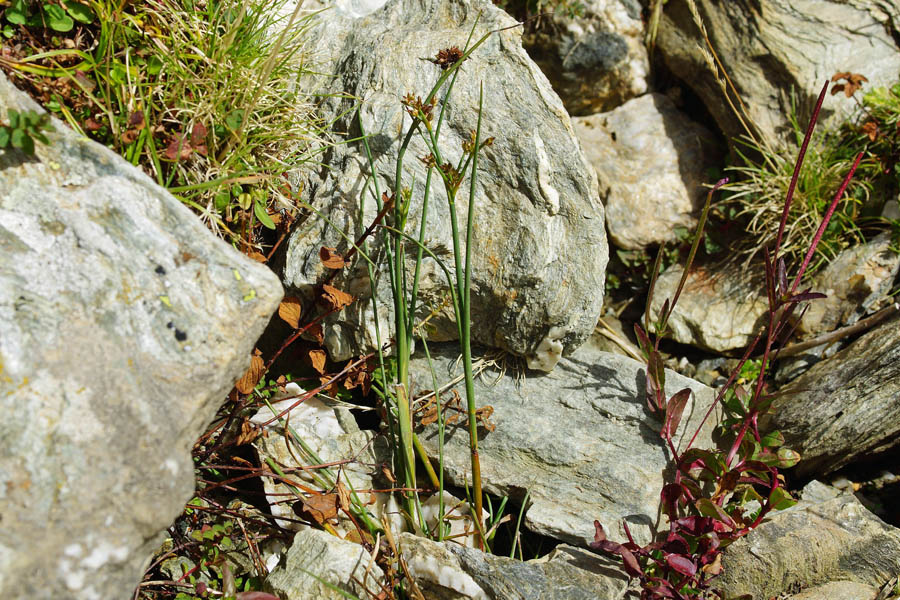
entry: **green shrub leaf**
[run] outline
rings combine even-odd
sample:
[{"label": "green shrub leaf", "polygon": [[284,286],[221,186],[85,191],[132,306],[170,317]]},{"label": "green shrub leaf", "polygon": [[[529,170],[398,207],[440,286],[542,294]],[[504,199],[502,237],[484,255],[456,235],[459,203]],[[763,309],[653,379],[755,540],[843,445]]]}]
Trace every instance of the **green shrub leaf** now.
[{"label": "green shrub leaf", "polygon": [[94,22],[95,16],[93,11],[88,5],[72,2],[67,3],[67,11],[70,16],[80,23],[87,24]]},{"label": "green shrub leaf", "polygon": [[62,32],[69,32],[74,26],[74,21],[60,6],[51,4],[45,4],[43,8],[47,23],[53,31]]},{"label": "green shrub leaf", "polygon": [[264,205],[260,202],[254,202],[254,211],[257,218],[262,225],[269,229],[274,230],[276,227],[270,216],[268,214]]}]

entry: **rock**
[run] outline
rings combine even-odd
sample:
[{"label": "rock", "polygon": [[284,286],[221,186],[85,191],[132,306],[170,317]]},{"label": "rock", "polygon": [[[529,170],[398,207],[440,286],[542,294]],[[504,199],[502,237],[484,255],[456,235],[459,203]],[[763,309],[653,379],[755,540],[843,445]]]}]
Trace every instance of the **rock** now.
[{"label": "rock", "polygon": [[790,509],[773,514],[749,535],[731,544],[723,556],[724,573],[714,587],[721,589],[729,597],[747,593],[753,598],[769,598],[783,593],[830,582],[847,581],[878,587],[900,570],[900,530],[887,525],[869,512],[851,495],[841,495],[815,480],[804,489],[801,502]]},{"label": "rock", "polygon": [[[0,154],[0,389],[4,416],[0,429],[0,595],[9,598],[47,597],[89,599],[130,597],[166,527],[176,518],[195,488],[190,448],[249,363],[253,345],[280,301],[282,291],[274,274],[215,238],[188,209],[126,161],[54,120],[49,145],[38,144],[34,158],[9,149]],[[0,112],[41,109],[0,74]]]},{"label": "rock", "polygon": [[[599,519],[614,540],[625,540],[621,521],[626,519],[637,540],[648,541],[658,518],[659,496],[668,459],[656,417],[650,415],[644,398],[645,374],[642,364],[623,356],[597,351],[588,343],[570,357],[562,359],[552,374],[508,373],[495,377],[491,372],[476,380],[476,405],[494,408],[489,420],[496,428],[492,431],[480,430],[479,449],[484,490],[520,502],[528,490],[530,504],[523,521],[530,530],[568,542],[585,545],[594,538],[593,519]],[[444,458],[445,471],[454,484],[461,487],[469,480],[470,464],[467,427],[464,414],[453,424],[446,426]],[[669,396],[688,386],[694,391],[676,440],[686,444],[685,430],[690,438],[713,399],[713,390],[672,372],[667,372],[666,392]],[[440,384],[457,375],[456,348],[431,348],[432,362]],[[424,358],[414,358],[410,370],[415,391],[432,388],[432,375]],[[437,457],[437,425],[430,425],[419,436],[430,456]],[[711,447],[709,422],[695,444],[700,447]],[[445,392],[443,402],[451,398]]]},{"label": "rock", "polygon": [[[764,283],[756,273],[746,273],[738,266],[715,268],[695,264],[690,271],[681,295],[669,320],[669,337],[681,343],[688,344],[716,352],[724,352],[745,346],[751,342],[767,323],[766,317],[768,306],[764,288]],[[683,272],[682,265],[673,265],[658,277],[650,308],[652,317],[656,319],[665,300],[673,298]]]},{"label": "rock", "polygon": [[896,401],[900,393],[900,318],[894,318],[879,325],[833,356],[819,362],[787,388],[788,393],[776,402],[774,416],[768,427],[781,430],[789,446],[801,453],[802,459],[794,469],[801,475],[827,474],[851,462],[897,446],[900,441],[900,404]]},{"label": "rock", "polygon": [[542,16],[537,31],[524,36],[523,44],[529,55],[546,75],[571,115],[585,115],[612,110],[631,98],[647,93],[650,62],[643,41],[643,29],[640,4],[635,0],[589,0],[580,4],[584,7],[580,15],[572,17],[560,10],[549,16]]},{"label": "rock", "polygon": [[790,595],[788,600],[872,600],[876,597],[878,590],[873,586],[856,582],[843,580],[841,581],[835,581],[813,587],[797,594]]},{"label": "rock", "polygon": [[[581,151],[564,108],[543,75],[521,48],[518,29],[492,34],[464,66],[452,94],[442,132],[442,148],[455,162],[461,144],[476,125],[480,84],[485,84],[483,133],[496,141],[480,155],[472,261],[472,333],[478,342],[529,357],[533,368],[551,369],[561,353],[570,352],[589,336],[601,311],[608,250],[595,174]],[[324,14],[311,44],[332,61],[317,68],[336,75],[321,92],[350,93],[363,99],[359,114],[370,139],[381,190],[393,189],[399,130],[411,123],[399,100],[406,93],[425,96],[442,70],[424,59],[453,44],[463,47],[477,16],[481,14],[473,39],[492,29],[514,25],[514,20],[485,0],[392,0],[379,10],[361,18]],[[328,167],[306,184],[310,203],[352,239],[373,221],[377,210],[368,195],[363,218],[359,220],[360,200],[366,187],[367,160],[358,142],[334,145],[322,159]],[[369,301],[370,286],[364,262],[345,268],[333,284],[361,299],[324,323],[326,346],[334,359],[343,359],[376,345],[374,317]],[[294,230],[287,248],[284,282],[309,297],[326,272],[317,255],[323,245],[346,252],[349,243],[323,219],[311,218]],[[457,338],[446,277],[433,259],[426,256],[420,286],[419,318],[432,314],[428,336],[437,341]],[[453,259],[448,206],[441,185],[433,184],[425,243],[452,271]],[[407,231],[418,232],[426,170],[418,158],[426,154],[424,144],[415,136],[406,154],[404,185],[414,184]],[[359,132],[352,101],[335,97],[327,100],[324,114],[336,117],[335,131]],[[393,307],[387,274],[380,273],[377,283],[377,302],[382,335],[386,340]],[[467,183],[461,187],[457,210],[464,225],[468,201]],[[405,262],[412,280],[413,246]],[[370,255],[383,256],[374,239]]]},{"label": "rock", "polygon": [[287,554],[285,564],[274,569],[265,581],[265,588],[283,600],[344,600],[349,592],[358,598],[375,597],[382,589],[384,574],[373,558],[360,544],[343,540],[321,530],[307,528],[298,532]]},{"label": "rock", "polygon": [[[769,0],[735,3],[712,0],[696,0],[714,49],[753,120],[765,138],[771,141],[790,138],[791,93],[799,94],[801,108],[810,110],[824,82],[838,72],[860,73],[869,79],[863,89],[894,84],[900,69],[900,57],[896,42],[900,20],[900,6],[893,0],[870,2],[859,0]],[[732,111],[698,46],[704,44],[698,28],[692,19],[686,0],[673,0],[666,4],[658,31],[657,46],[671,71],[690,86],[703,101],[723,132],[731,138],[746,133]],[[845,115],[856,109],[856,104],[841,94],[826,97],[822,117],[827,123],[829,115]]]},{"label": "rock", "polygon": [[628,579],[615,560],[562,544],[544,559],[523,562],[450,543],[440,543],[408,534],[400,534],[399,539],[401,551],[418,586],[428,600],[461,600],[465,599],[504,600],[571,600],[603,598],[615,598],[628,584]]},{"label": "rock", "polygon": [[652,93],[629,101],[611,112],[573,119],[575,130],[589,160],[597,172],[601,193],[605,200],[607,226],[611,240],[622,249],[642,249],[649,245],[677,240],[679,227],[683,235],[696,227],[696,212],[703,204],[705,197],[706,170],[718,160],[713,154],[717,145],[713,136],[706,128],[689,120],[666,95]]},{"label": "rock", "polygon": [[[340,465],[339,480],[352,494],[359,490],[370,490],[376,487],[373,483],[374,465],[385,463],[390,464],[390,453],[383,438],[376,438],[374,431],[360,431],[349,409],[329,406],[317,398],[309,398],[290,410],[304,392],[296,383],[287,383],[281,399],[276,398],[272,405],[274,413],[267,407],[261,408],[251,419],[256,425],[263,425],[284,411],[290,409],[283,419],[265,425],[265,434],[252,441],[262,465],[271,460],[282,469],[297,469],[292,479],[301,481],[308,488],[326,495],[334,495],[338,477],[334,468],[302,472],[302,468],[322,464],[348,462]],[[276,479],[265,477],[262,482],[272,512],[281,527],[297,530],[308,526],[298,521],[291,504],[284,501],[295,493],[291,487]],[[396,507],[390,493],[371,494],[375,502],[368,508],[377,522],[384,513],[393,513]],[[329,520],[338,532],[345,533],[357,529],[339,510],[337,516]],[[370,498],[369,493],[359,493],[360,503],[367,504]],[[394,519],[395,526],[402,527],[403,518]],[[285,421],[291,430],[291,434],[285,431]],[[288,439],[293,440],[289,450]]]},{"label": "rock", "polygon": [[893,251],[890,233],[886,232],[867,243],[844,250],[815,277],[810,285],[813,291],[827,294],[827,298],[810,302],[806,313],[798,326],[798,331],[803,335],[812,336],[834,330],[843,325],[849,325],[887,305],[890,301],[888,294],[900,267],[900,255]]}]

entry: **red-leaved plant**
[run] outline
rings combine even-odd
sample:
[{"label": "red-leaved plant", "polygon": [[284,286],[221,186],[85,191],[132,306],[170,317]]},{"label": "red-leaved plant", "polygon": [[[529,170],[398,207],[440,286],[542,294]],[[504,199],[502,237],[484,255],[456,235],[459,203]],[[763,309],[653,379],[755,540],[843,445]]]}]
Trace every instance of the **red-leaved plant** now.
[{"label": "red-leaved plant", "polygon": [[[764,253],[769,325],[752,341],[684,450],[680,453],[672,441],[691,392],[685,388],[667,399],[664,392],[665,374],[659,344],[681,293],[701,239],[713,193],[728,181],[720,180],[709,193],[698,224],[697,232],[674,297],[665,301],[656,321],[651,324],[649,309],[662,252],[658,255],[649,289],[644,327],[634,326],[645,360],[647,401],[651,411],[662,416],[660,435],[666,442],[674,468],[674,479],[661,489],[661,507],[669,522],[669,531],[644,547],[635,543],[625,523],[627,543],[610,542],[598,520],[593,548],[620,556],[627,574],[640,580],[642,600],[674,599],[693,600],[705,597],[722,597],[719,592],[710,590],[710,583],[722,572],[721,555],[723,549],[758,526],[770,511],[788,508],[796,502],[785,488],[779,469],[795,465],[799,460],[799,454],[783,446],[784,438],[777,430],[762,436],[759,430],[759,418],[771,412],[776,395],[767,391],[764,382],[767,367],[790,336],[797,319],[791,319],[801,303],[826,296],[798,288],[819,241],[860,160],[860,153],[831,203],[793,280],[789,282],[783,257],[778,255],[797,179],[827,88],[827,83],[820,94],[797,159],[773,251]],[[733,417],[723,422],[725,450],[692,448],[702,425],[723,398]],[[765,340],[759,373],[749,390],[736,383],[744,364],[752,356],[761,340]],[[656,342],[649,338],[652,324]]]}]

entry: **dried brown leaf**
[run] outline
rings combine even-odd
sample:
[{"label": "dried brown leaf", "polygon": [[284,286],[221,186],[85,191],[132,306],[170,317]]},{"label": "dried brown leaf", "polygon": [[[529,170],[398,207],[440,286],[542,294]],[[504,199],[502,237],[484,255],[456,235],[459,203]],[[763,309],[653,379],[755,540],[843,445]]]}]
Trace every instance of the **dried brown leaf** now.
[{"label": "dried brown leaf", "polygon": [[185,160],[189,158],[193,152],[192,146],[183,134],[175,134],[172,137],[163,155],[166,160],[171,162],[175,162],[179,160]]},{"label": "dried brown leaf", "polygon": [[307,520],[321,524],[323,524],[329,519],[336,517],[338,513],[338,503],[339,501],[337,493],[325,493],[323,494],[316,494],[309,497],[294,505],[294,510],[297,515]]},{"label": "dried brown leaf", "polygon": [[[241,430],[235,442],[237,446],[244,445],[253,442],[259,435],[259,429],[251,422],[245,418],[241,424]],[[236,460],[239,457],[235,457]]]},{"label": "dried brown leaf", "polygon": [[262,377],[265,371],[265,365],[261,356],[261,352],[257,349],[252,357],[250,366],[241,378],[234,386],[241,394],[250,394]]},{"label": "dried brown leaf", "polygon": [[278,313],[279,317],[290,325],[295,329],[299,327],[299,320],[302,313],[301,302],[299,298],[292,296],[286,296],[279,305]]},{"label": "dried brown leaf", "polygon": [[327,356],[325,351],[321,349],[311,349],[308,354],[312,366],[319,374],[323,375],[326,373],[325,364],[326,366]]},{"label": "dried brown leaf", "polygon": [[337,491],[339,503],[338,505],[341,510],[348,511],[351,509],[351,494],[348,488],[340,481],[338,481],[337,486]]},{"label": "dried brown leaf", "polygon": [[324,284],[323,286],[321,298],[324,304],[331,310],[337,311],[342,309],[350,304],[354,301],[354,297],[328,284]]},{"label": "dried brown leaf", "polygon": [[341,254],[337,252],[335,248],[333,248],[323,246],[318,253],[324,267],[331,269],[339,269],[345,266],[346,262]]},{"label": "dried brown leaf", "polygon": [[310,336],[311,336],[320,344],[324,344],[324,333],[322,328],[319,323],[315,323],[310,326],[307,330]]}]

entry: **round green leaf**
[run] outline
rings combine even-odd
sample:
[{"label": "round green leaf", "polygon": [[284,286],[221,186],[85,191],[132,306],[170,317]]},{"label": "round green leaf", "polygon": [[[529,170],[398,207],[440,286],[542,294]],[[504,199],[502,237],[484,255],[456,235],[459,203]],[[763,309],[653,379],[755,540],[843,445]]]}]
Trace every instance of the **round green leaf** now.
[{"label": "round green leaf", "polygon": [[93,22],[95,18],[93,10],[88,5],[72,2],[67,3],[67,11],[70,16],[80,23],[89,24]]},{"label": "round green leaf", "polygon": [[69,32],[74,26],[74,21],[60,6],[51,4],[44,4],[43,9],[47,23],[53,31],[62,32]]},{"label": "round green leaf", "polygon": [[5,148],[9,145],[11,136],[10,134],[11,130],[7,127],[0,127],[0,148]]},{"label": "round green leaf", "polygon": [[15,0],[10,7],[6,9],[5,15],[7,22],[17,25],[24,25],[27,20],[27,7],[24,0]]}]

